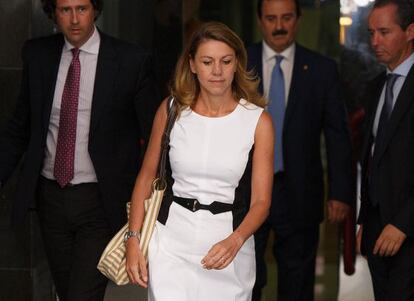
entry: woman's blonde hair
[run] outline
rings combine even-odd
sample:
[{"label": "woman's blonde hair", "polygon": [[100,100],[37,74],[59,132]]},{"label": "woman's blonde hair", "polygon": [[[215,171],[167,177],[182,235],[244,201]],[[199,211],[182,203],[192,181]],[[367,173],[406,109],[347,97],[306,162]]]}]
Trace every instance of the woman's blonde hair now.
[{"label": "woman's blonde hair", "polygon": [[209,22],[203,24],[192,36],[180,57],[175,70],[174,78],[171,85],[171,93],[175,98],[181,110],[188,107],[192,107],[195,103],[200,93],[200,85],[196,75],[191,72],[189,59],[194,59],[199,46],[204,42],[210,40],[220,41],[226,44],[235,51],[237,65],[235,75],[232,84],[232,89],[233,97],[237,100],[243,98],[256,105],[262,107],[266,105],[265,99],[258,93],[257,89],[259,82],[258,76],[246,70],[247,64],[247,54],[242,41],[229,27],[219,22]]}]

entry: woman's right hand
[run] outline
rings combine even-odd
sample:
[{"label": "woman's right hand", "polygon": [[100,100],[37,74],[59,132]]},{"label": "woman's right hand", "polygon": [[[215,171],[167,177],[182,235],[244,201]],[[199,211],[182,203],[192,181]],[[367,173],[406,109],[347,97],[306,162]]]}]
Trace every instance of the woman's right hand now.
[{"label": "woman's right hand", "polygon": [[148,274],[147,263],[140,249],[139,244],[139,240],[135,237],[130,237],[126,242],[126,269],[129,279],[132,284],[137,284],[147,289],[148,283]]}]

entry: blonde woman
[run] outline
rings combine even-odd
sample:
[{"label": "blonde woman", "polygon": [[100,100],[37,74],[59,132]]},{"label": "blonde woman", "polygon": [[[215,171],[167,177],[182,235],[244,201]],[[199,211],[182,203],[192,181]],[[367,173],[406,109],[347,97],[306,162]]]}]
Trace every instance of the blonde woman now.
[{"label": "blonde woman", "polygon": [[127,241],[127,270],[131,282],[146,287],[149,283],[149,300],[230,300],[245,301],[250,300],[255,278],[255,259],[253,234],[267,217],[270,203],[273,177],[273,157],[274,137],[271,119],[263,109],[265,101],[257,92],[257,80],[246,71],[246,52],[240,38],[224,24],[211,22],[205,24],[194,34],[178,62],[171,91],[179,110],[179,115],[171,131],[169,147],[169,161],[170,171],[169,184],[149,248],[148,265],[139,248],[139,236],[133,234],[140,231],[144,215],[143,200],[149,196],[151,184],[156,175],[161,149],[161,140],[167,117],[168,100],[162,103],[156,114],[147,152],[133,192],[130,225],[131,236]]}]

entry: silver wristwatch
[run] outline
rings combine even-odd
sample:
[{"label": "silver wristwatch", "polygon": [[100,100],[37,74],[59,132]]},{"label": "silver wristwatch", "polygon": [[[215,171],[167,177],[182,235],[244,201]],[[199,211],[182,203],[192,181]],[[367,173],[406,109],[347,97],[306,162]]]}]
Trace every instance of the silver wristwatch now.
[{"label": "silver wristwatch", "polygon": [[124,240],[124,244],[129,238],[133,237],[136,237],[139,241],[140,235],[139,231],[127,231],[126,233],[125,231],[123,242]]}]

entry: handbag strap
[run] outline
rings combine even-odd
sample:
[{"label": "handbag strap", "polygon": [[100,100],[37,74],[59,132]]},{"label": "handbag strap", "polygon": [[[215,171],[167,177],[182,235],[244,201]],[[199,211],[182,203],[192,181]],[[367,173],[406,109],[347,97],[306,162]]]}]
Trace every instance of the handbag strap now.
[{"label": "handbag strap", "polygon": [[161,144],[162,150],[160,161],[158,168],[158,178],[161,185],[158,189],[165,189],[166,185],[165,174],[166,172],[165,167],[167,158],[167,154],[169,147],[170,138],[170,134],[176,118],[177,114],[177,107],[173,96],[170,96],[167,102],[167,109],[168,111],[167,116],[167,120],[166,124],[162,138]]}]

